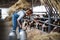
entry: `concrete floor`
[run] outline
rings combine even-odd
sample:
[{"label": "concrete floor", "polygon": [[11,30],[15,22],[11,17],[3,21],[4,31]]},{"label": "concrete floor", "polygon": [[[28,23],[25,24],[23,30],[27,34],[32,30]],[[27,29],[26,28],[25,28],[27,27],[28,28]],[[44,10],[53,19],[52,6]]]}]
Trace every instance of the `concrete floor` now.
[{"label": "concrete floor", "polygon": [[0,20],[0,40],[8,40],[8,36],[10,29],[11,28],[6,25],[4,20]]},{"label": "concrete floor", "polygon": [[[3,20],[0,20],[0,40],[9,40],[9,36],[8,36],[10,32],[11,28],[12,27],[8,26],[8,23]],[[18,31],[18,30],[17,29],[17,31]],[[17,33],[18,35],[18,32]]]}]

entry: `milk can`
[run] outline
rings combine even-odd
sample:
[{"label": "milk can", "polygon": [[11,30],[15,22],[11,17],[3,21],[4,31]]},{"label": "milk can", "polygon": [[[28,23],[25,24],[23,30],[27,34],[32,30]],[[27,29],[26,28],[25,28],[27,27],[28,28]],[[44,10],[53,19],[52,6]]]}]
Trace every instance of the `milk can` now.
[{"label": "milk can", "polygon": [[15,32],[10,32],[9,35],[9,40],[17,40],[17,37]]},{"label": "milk can", "polygon": [[27,40],[27,35],[26,31],[21,29],[19,35],[20,33],[20,40]]}]

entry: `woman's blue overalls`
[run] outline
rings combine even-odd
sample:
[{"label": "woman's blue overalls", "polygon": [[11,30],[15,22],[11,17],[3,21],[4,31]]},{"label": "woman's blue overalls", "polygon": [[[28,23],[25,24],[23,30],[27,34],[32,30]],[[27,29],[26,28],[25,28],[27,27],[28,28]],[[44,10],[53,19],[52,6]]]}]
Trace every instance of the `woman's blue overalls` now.
[{"label": "woman's blue overalls", "polygon": [[[13,31],[16,31],[17,26],[19,27],[19,31],[20,33],[20,29],[21,29],[18,24],[17,21],[17,19],[19,16],[16,11],[12,16],[12,21]],[[21,23],[23,21],[23,17],[20,21]]]}]

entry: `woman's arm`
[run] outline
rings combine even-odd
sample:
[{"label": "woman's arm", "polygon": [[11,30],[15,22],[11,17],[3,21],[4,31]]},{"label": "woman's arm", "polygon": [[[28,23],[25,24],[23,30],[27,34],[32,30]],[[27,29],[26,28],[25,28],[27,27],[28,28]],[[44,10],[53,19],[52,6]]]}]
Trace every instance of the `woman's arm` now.
[{"label": "woman's arm", "polygon": [[17,20],[19,26],[22,27],[20,20],[23,18],[25,13],[22,11],[18,13],[20,13],[20,14]]}]

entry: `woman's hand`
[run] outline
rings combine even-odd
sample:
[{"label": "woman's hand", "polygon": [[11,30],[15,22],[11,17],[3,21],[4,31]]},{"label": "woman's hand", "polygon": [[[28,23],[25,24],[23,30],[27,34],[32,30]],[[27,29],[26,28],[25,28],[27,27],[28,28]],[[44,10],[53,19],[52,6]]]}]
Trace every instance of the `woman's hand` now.
[{"label": "woman's hand", "polygon": [[17,22],[20,28],[22,28],[22,26],[19,21],[18,19]]},{"label": "woman's hand", "polygon": [[21,28],[24,30],[27,30],[27,26]]}]

